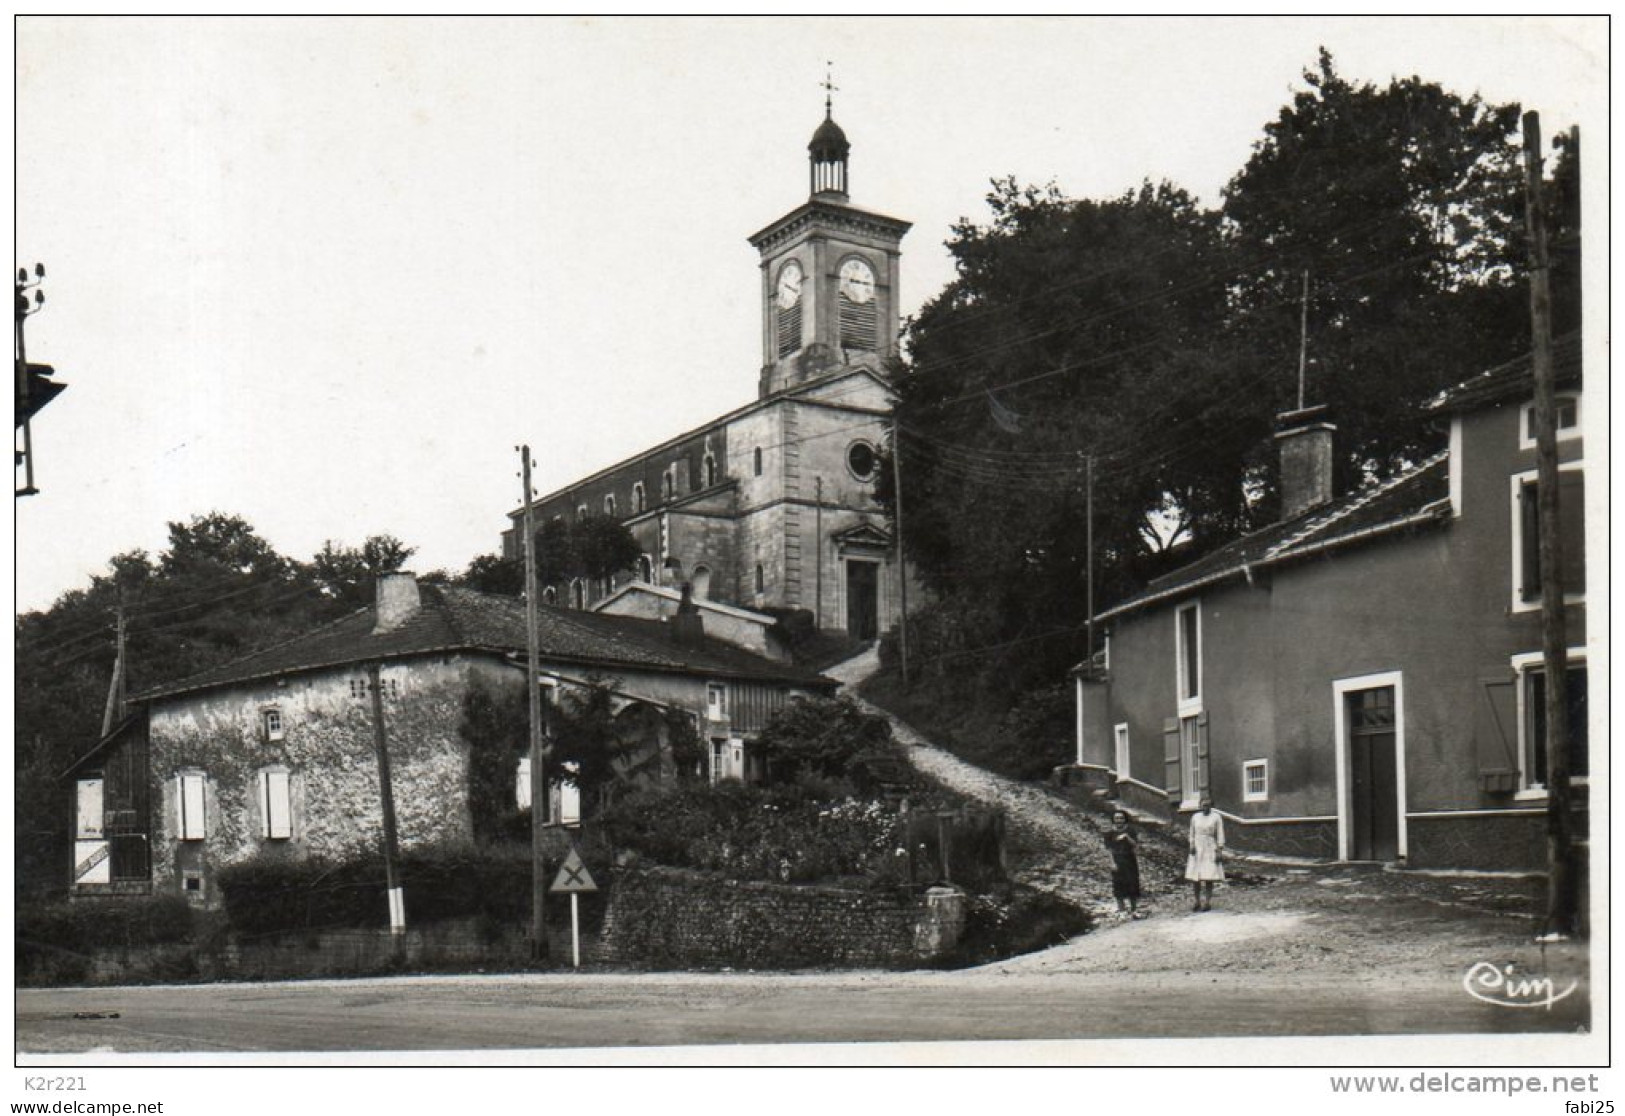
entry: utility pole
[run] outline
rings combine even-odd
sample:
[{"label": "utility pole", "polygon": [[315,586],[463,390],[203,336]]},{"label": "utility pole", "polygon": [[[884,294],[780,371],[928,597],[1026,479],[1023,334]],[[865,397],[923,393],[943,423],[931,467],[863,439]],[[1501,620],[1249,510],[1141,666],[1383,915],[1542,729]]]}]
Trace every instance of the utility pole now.
[{"label": "utility pole", "polygon": [[822,574],[825,543],[822,528],[823,494],[823,485],[821,475],[815,478],[816,501],[815,506],[815,540],[816,544],[815,567],[815,628],[821,628],[823,619],[822,608]]},{"label": "utility pole", "polygon": [[1309,270],[1305,269],[1302,276],[1301,314],[1300,323],[1300,351],[1299,356],[1297,410],[1302,411],[1305,407],[1306,394],[1305,389],[1307,350],[1307,309],[1309,290]]},{"label": "utility pole", "polygon": [[1536,428],[1538,541],[1540,576],[1547,764],[1549,880],[1546,934],[1568,937],[1577,931],[1578,885],[1574,861],[1574,835],[1568,707],[1566,618],[1563,594],[1558,464],[1556,442],[1555,379],[1552,356],[1550,270],[1544,222],[1540,120],[1537,112],[1529,111],[1522,118],[1526,179],[1526,205],[1529,237],[1534,413]]},{"label": "utility pole", "polygon": [[903,540],[903,499],[900,464],[901,448],[900,425],[894,411],[892,429],[892,448],[896,536],[895,545],[898,573],[899,599],[899,642],[901,673],[904,690],[910,688],[907,628],[907,579]]},{"label": "utility pole", "polygon": [[375,748],[379,775],[384,844],[383,848],[391,934],[398,939],[406,930],[404,898],[397,872],[398,842],[390,765],[384,720],[380,666],[375,662],[368,665],[369,684],[373,718]]},{"label": "utility pole", "polygon": [[522,469],[526,620],[531,812],[532,874],[532,957],[538,961],[547,959],[548,947],[544,918],[545,874],[543,841],[548,799],[543,769],[544,747],[539,669],[538,608],[536,585],[535,534],[533,516],[530,447],[520,447]]},{"label": "utility pole", "polygon": [[126,651],[126,621],[122,593],[116,609],[116,655],[105,706],[101,735],[105,738],[122,717],[125,693]]},{"label": "utility pole", "polygon": [[1094,573],[1095,561],[1094,538],[1094,456],[1091,452],[1086,458],[1086,599],[1087,653],[1085,661],[1092,673],[1095,649],[1094,606]]}]

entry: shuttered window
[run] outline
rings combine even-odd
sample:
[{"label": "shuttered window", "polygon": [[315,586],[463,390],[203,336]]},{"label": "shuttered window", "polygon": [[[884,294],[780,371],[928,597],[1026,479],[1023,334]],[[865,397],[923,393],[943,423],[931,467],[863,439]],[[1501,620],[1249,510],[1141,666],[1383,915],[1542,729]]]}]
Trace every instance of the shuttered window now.
[{"label": "shuttered window", "polygon": [[281,768],[269,768],[260,772],[259,778],[262,815],[262,837],[274,840],[288,839],[292,837],[290,778],[289,772]]},{"label": "shuttered window", "polygon": [[[1561,575],[1564,595],[1584,593],[1585,588],[1584,472],[1580,470],[1562,470],[1559,475],[1559,534],[1562,553]],[[1541,599],[1541,569],[1539,547],[1539,482],[1531,478],[1522,481],[1518,487],[1517,508],[1519,543],[1518,569],[1514,571],[1518,597],[1525,602],[1535,602]]]},{"label": "shuttered window", "polygon": [[802,329],[802,303],[798,301],[788,308],[777,308],[777,355],[782,358],[795,352],[801,347]]},{"label": "shuttered window", "polygon": [[178,818],[177,835],[178,840],[204,840],[206,835],[205,800],[205,776],[198,772],[187,772],[176,776],[176,797]]},{"label": "shuttered window", "polygon": [[[1524,673],[1524,728],[1526,785],[1532,788],[1547,786],[1547,738],[1545,712],[1546,690],[1546,675],[1544,670],[1532,669]],[[1566,699],[1570,749],[1570,772],[1572,777],[1583,777],[1589,774],[1589,756],[1587,714],[1588,708],[1588,678],[1586,666],[1570,665],[1566,672]]]}]

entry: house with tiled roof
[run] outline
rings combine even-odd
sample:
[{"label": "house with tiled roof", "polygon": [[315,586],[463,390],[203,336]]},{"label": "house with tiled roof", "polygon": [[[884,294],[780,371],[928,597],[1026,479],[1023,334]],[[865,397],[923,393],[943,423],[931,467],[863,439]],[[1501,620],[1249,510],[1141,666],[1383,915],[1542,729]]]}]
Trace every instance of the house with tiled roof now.
[{"label": "house with tiled roof", "polygon": [[[476,831],[470,776],[476,747],[463,733],[464,699],[476,686],[523,695],[526,675],[526,616],[523,601],[396,575],[380,579],[376,604],[300,636],[131,697],[131,714],[66,772],[76,785],[74,891],[78,895],[176,890],[206,904],[215,900],[214,876],[222,867],[257,856],[338,858],[379,848],[383,824],[379,748],[386,750],[400,845],[471,839]],[[538,626],[542,682],[550,702],[592,684],[608,685],[623,739],[640,746],[664,777],[676,774],[669,744],[673,716],[688,718],[711,748],[709,776],[749,778],[762,769],[750,743],[774,713],[797,695],[833,692],[832,680],[708,634],[701,610],[682,600],[666,620],[539,606]],[[512,812],[529,807],[528,756],[503,755]],[[548,809],[554,823],[572,822],[571,787],[555,787]]]},{"label": "house with tiled roof", "polygon": [[[1086,780],[1141,811],[1179,821],[1206,796],[1226,818],[1230,843],[1238,848],[1323,859],[1484,868],[1542,867],[1546,803],[1543,697],[1531,369],[1527,358],[1477,376],[1433,401],[1429,409],[1449,432],[1448,449],[1383,481],[1338,498],[1331,488],[1334,428],[1320,408],[1285,414],[1280,431],[1282,518],[1165,575],[1095,617],[1107,634],[1104,654],[1076,669],[1077,766]],[[1560,493],[1566,614],[1571,647],[1568,686],[1578,802],[1588,794],[1583,411],[1578,344],[1570,341],[1558,347]]]}]

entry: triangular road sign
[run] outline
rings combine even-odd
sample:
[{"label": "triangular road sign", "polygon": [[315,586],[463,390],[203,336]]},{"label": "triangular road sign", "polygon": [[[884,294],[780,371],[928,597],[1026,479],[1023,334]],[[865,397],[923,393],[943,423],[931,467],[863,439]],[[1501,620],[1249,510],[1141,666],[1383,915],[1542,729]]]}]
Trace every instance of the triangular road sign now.
[{"label": "triangular road sign", "polygon": [[572,847],[551,886],[550,891],[567,893],[578,892],[594,892],[598,888],[576,850]]}]

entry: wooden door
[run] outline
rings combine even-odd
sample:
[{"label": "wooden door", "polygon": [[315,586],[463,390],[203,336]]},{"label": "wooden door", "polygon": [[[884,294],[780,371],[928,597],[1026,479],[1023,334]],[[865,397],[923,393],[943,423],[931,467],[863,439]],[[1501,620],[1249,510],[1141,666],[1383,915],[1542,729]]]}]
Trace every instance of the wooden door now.
[{"label": "wooden door", "polygon": [[1351,860],[1391,861],[1398,857],[1399,809],[1395,691],[1391,686],[1352,692],[1347,698],[1351,801]]},{"label": "wooden door", "polygon": [[860,640],[873,640],[878,634],[878,563],[858,560],[846,560],[847,617],[847,630],[850,635]]}]

